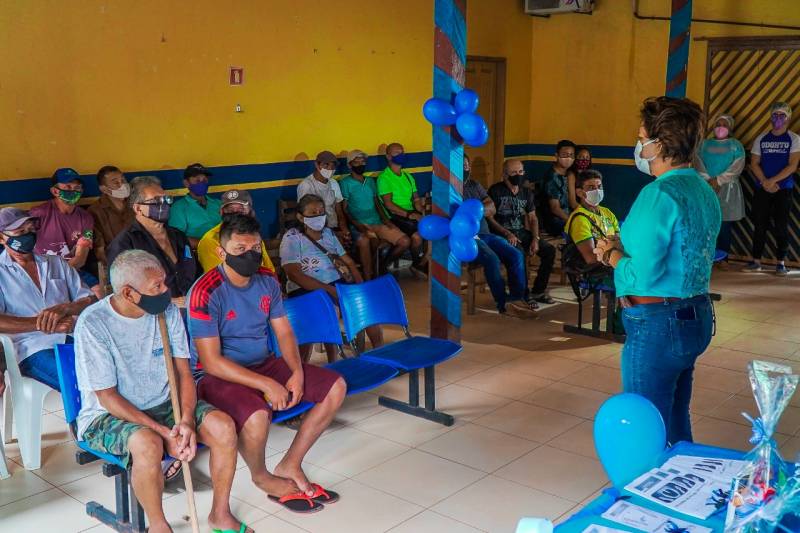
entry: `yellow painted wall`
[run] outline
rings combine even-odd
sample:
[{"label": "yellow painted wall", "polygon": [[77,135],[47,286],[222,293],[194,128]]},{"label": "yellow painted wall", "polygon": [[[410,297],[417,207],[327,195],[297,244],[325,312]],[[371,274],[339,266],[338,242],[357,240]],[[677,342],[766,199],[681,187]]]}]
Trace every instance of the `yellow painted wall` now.
[{"label": "yellow painted wall", "polygon": [[[531,105],[529,137],[531,143],[552,143],[564,137],[586,144],[633,145],[638,125],[638,108],[644,97],[664,94],[669,27],[669,21],[636,20],[629,0],[599,0],[592,16],[564,15],[532,19]],[[800,26],[800,0],[694,0],[694,17]],[[702,104],[705,82],[706,42],[691,40],[687,95]],[[692,25],[692,37],[787,35],[792,31],[700,23]],[[670,0],[640,0],[640,15],[669,16]]]},{"label": "yellow painted wall", "polygon": [[[433,0],[237,0],[233,2],[166,0],[4,0],[0,18],[0,180],[47,176],[58,166],[72,166],[82,173],[93,172],[103,164],[115,164],[126,170],[176,168],[197,161],[213,166],[304,159],[325,148],[338,152],[357,147],[376,154],[380,144],[400,139],[409,151],[430,151],[431,131],[420,112],[422,102],[432,93]],[[508,56],[510,76],[509,105],[522,112],[509,114],[506,142],[525,142],[528,134],[531,24],[517,0],[469,0],[469,54]],[[245,67],[245,84],[240,87],[228,86],[228,68],[232,65]],[[506,29],[496,24],[499,17],[511,22]],[[242,104],[243,113],[234,113],[235,104]]]}]

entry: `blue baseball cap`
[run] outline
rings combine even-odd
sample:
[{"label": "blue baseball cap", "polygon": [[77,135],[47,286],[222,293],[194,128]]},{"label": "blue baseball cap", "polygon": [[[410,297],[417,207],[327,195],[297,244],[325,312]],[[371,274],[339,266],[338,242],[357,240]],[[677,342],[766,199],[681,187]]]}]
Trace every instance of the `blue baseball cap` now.
[{"label": "blue baseball cap", "polygon": [[70,168],[58,168],[54,173],[52,177],[53,183],[68,183],[77,180],[82,183],[82,180],[80,176],[74,169]]}]

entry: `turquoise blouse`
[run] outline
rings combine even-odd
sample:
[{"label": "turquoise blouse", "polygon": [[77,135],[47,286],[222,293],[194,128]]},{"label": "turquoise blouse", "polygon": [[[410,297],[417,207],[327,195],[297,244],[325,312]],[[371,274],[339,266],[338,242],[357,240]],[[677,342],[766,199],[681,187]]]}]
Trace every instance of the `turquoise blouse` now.
[{"label": "turquoise blouse", "polygon": [[716,240],[721,224],[721,213],[718,199],[713,190],[693,168],[682,168],[666,172],[642,189],[621,229],[620,236],[625,255],[618,263],[615,270],[616,293],[619,297],[629,295],[686,298],[708,293]]}]

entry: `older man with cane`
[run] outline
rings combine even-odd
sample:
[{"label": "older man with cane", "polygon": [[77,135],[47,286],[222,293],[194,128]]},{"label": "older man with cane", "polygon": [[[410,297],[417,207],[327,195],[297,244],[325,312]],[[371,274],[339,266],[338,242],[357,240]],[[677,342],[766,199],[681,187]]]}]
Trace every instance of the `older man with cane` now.
[{"label": "older man with cane", "polygon": [[232,515],[229,503],[231,486],[236,464],[236,435],[233,422],[229,416],[196,398],[195,385],[189,366],[189,349],[182,319],[176,306],[170,303],[170,293],[165,283],[165,272],[156,258],[143,250],[129,250],[118,255],[110,269],[110,279],[114,293],[88,308],[81,314],[75,329],[76,367],[78,383],[82,396],[82,406],[78,419],[78,436],[94,449],[119,456],[126,465],[130,464],[133,489],[148,518],[151,532],[171,532],[163,512],[162,499],[164,483],[160,465],[164,452],[182,461],[194,531],[198,531],[188,464],[195,456],[197,440],[209,447],[213,490],[213,500],[207,523],[214,532],[241,532],[252,531]]}]

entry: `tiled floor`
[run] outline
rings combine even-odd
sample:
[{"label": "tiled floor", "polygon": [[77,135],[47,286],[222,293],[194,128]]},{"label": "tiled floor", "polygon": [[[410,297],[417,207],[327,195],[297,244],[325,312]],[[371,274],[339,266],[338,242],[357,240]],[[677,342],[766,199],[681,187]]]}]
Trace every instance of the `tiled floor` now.
[{"label": "tiled floor", "polygon": [[[348,398],[336,421],[307,456],[307,472],[316,480],[341,492],[342,500],[316,515],[298,516],[281,509],[255,489],[241,460],[233,488],[233,511],[259,532],[381,533],[472,532],[511,532],[521,516],[546,516],[555,520],[568,515],[608,484],[592,443],[592,419],[601,402],[619,390],[619,345],[562,334],[561,324],[575,319],[576,306],[567,302],[544,311],[538,320],[523,321],[483,312],[463,318],[464,352],[437,370],[437,406],[457,417],[455,426],[448,428],[382,408],[377,403],[377,394],[368,393]],[[744,366],[756,357],[800,366],[800,303],[797,298],[800,276],[781,280],[769,274],[715,273],[714,290],[723,294],[723,301],[717,304],[718,332],[712,346],[698,363],[692,408],[696,441],[742,449],[748,448],[749,428],[740,411],[755,411]],[[90,500],[113,504],[113,482],[103,477],[98,465],[77,466],[72,459],[75,449],[66,430],[57,394],[48,397],[42,469],[31,473],[21,468],[16,444],[6,445],[13,477],[0,483],[0,530],[55,531],[64,532],[106,529],[85,515],[83,504]],[[784,414],[776,439],[787,458],[800,453],[800,393]],[[414,331],[426,332],[428,323],[427,284],[402,279]],[[165,509],[177,531],[187,531],[184,497],[176,485],[165,494]],[[207,509],[210,501],[207,454],[201,452],[195,464],[198,509]],[[294,432],[284,427],[273,428],[268,445],[269,465],[274,466],[288,447]],[[400,377],[374,392],[403,399],[407,392],[407,378]],[[490,307],[489,294],[478,294],[479,306]],[[563,288],[554,288],[555,296],[569,296]]]}]

